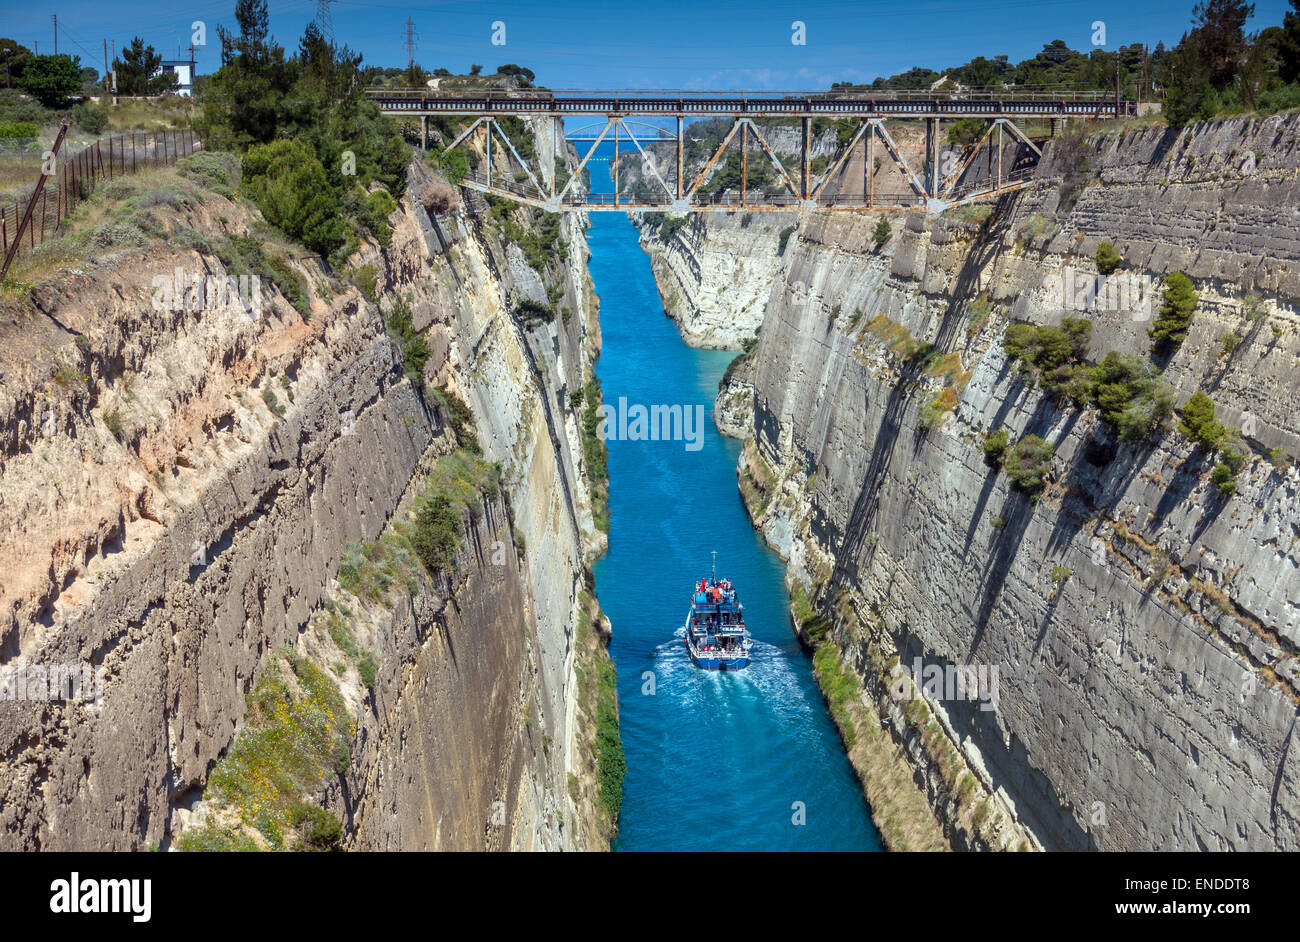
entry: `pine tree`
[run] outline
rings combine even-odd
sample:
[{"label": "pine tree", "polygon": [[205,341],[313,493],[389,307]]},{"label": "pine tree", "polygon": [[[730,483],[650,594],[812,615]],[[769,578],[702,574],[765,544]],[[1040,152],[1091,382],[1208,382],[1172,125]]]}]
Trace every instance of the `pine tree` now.
[{"label": "pine tree", "polygon": [[143,39],[138,36],[133,38],[129,46],[124,47],[120,58],[114,60],[113,67],[117,77],[117,88],[121,94],[129,96],[143,96],[159,94],[175,87],[178,81],[175,73],[162,73],[162,58],[151,45],[146,45]]}]

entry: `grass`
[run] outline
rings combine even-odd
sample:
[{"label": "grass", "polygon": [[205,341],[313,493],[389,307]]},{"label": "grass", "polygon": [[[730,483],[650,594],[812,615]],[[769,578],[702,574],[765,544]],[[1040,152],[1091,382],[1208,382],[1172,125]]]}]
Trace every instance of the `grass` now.
[{"label": "grass", "polygon": [[255,840],[243,830],[232,826],[221,826],[209,821],[202,825],[188,828],[181,834],[176,843],[177,850],[184,852],[255,852],[261,850]]},{"label": "grass", "polygon": [[[356,730],[336,683],[323,669],[286,647],[277,652],[255,687],[247,695],[247,712],[244,726],[213,771],[208,782],[209,795],[233,810],[243,826],[259,831],[273,850],[286,849],[286,835],[295,827],[293,815],[305,796],[317,789],[327,776],[344,772],[350,759],[350,742]],[[210,836],[200,832],[194,839],[197,843]]]},{"label": "grass", "polygon": [[594,522],[598,530],[608,533],[610,524],[608,499],[609,491],[608,458],[608,447],[599,435],[600,417],[598,413],[602,398],[599,380],[593,375],[583,390],[585,403],[582,421],[583,447]]},{"label": "grass", "polygon": [[801,584],[796,584],[791,596],[791,611],[797,627],[810,645],[815,648],[822,644],[829,635],[830,625],[822,615],[816,611],[806,590]]},{"label": "grass", "polygon": [[815,675],[843,737],[847,749],[852,749],[857,740],[857,732],[848,706],[861,696],[861,682],[857,676],[843,668],[838,644],[830,642],[819,646],[813,657]]},{"label": "grass", "polygon": [[918,418],[918,428],[923,431],[928,431],[941,425],[948,413],[955,409],[957,402],[957,394],[954,386],[946,386],[932,397],[921,407]]},{"label": "grass", "polygon": [[387,604],[395,587],[404,588],[408,595],[419,594],[418,572],[421,563],[430,574],[451,567],[463,532],[463,521],[466,514],[475,519],[482,515],[484,499],[495,500],[500,492],[500,473],[498,468],[474,454],[461,450],[442,457],[415,500],[415,520],[397,520],[375,541],[349,543],[340,560],[338,578],[341,587],[359,598],[376,603]]},{"label": "grass", "polygon": [[[578,687],[578,702],[581,719],[594,727],[589,758],[594,769],[598,804],[607,819],[609,835],[615,833],[622,802],[626,763],[621,739],[616,692],[616,669],[600,641],[592,635],[593,619],[599,616],[599,610],[589,593],[581,592],[579,598],[579,606],[575,637],[576,656],[574,669]],[[581,782],[571,773],[569,779],[569,791],[576,805],[581,799]]]}]

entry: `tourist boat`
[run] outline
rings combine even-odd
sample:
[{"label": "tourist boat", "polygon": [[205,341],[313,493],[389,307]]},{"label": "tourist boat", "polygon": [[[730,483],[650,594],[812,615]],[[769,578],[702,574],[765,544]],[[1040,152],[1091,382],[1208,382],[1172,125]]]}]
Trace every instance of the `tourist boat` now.
[{"label": "tourist boat", "polygon": [[738,594],[729,580],[716,578],[716,565],[711,576],[696,582],[685,624],[685,644],[694,663],[704,670],[737,670],[747,666],[752,642],[748,635],[744,620],[743,607],[738,600]]}]

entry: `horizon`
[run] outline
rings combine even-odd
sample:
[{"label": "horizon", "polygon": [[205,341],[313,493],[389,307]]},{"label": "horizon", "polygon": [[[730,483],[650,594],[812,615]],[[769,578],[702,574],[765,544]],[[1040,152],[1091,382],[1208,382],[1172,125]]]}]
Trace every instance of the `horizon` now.
[{"label": "horizon", "polygon": [[[1049,6],[1029,0],[939,2],[926,0],[906,6],[826,0],[792,6],[767,0],[658,11],[652,20],[610,10],[607,5],[581,0],[542,12],[525,3],[452,0],[415,6],[368,0],[335,0],[329,4],[336,42],[362,54],[364,66],[406,67],[403,30],[409,15],[415,26],[414,61],[428,71],[443,67],[459,75],[480,63],[488,74],[511,62],[535,71],[538,84],[550,87],[796,90],[825,88],[838,81],[861,83],[920,67],[944,71],[979,57],[1007,56],[1012,63],[1030,58],[1056,39],[1085,54],[1097,48],[1110,51],[1134,43],[1174,45],[1190,26],[1193,3],[1160,3],[1139,8],[1112,0],[1073,0]],[[216,26],[234,27],[234,0],[210,0],[186,7],[183,16],[156,0],[144,0],[130,17],[107,15],[105,6],[79,0],[36,12],[7,11],[5,35],[45,54],[54,51],[52,14],[58,16],[59,51],[78,56],[82,65],[104,70],[103,41],[110,43],[109,59],[137,34],[166,59],[185,58],[195,21],[204,23],[206,43],[196,53],[198,75],[211,74],[219,50]],[[267,0],[272,36],[292,54],[307,24],[316,17],[317,0]],[[1260,0],[1246,29],[1251,32],[1282,23],[1287,0]],[[1094,23],[1105,23],[1105,43],[1093,45]],[[792,43],[795,21],[804,23],[804,46]]]}]

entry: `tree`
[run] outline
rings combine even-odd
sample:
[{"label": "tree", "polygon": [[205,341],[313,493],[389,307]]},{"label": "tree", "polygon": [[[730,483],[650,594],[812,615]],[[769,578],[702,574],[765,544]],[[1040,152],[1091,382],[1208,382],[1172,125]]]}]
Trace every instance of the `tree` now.
[{"label": "tree", "polygon": [[892,234],[892,230],[888,221],[882,215],[876,226],[872,237],[878,246],[884,246],[889,240]]},{"label": "tree", "polygon": [[1093,370],[1094,393],[1093,399],[1103,419],[1115,427],[1123,441],[1136,443],[1159,431],[1173,410],[1174,398],[1172,390],[1159,380],[1160,372],[1148,360],[1111,351]]},{"label": "tree", "polygon": [[[472,64],[470,67],[470,74],[473,76],[478,76],[482,73],[483,65],[479,64]],[[1296,1],[1300,3],[1300,0]]]},{"label": "tree", "polygon": [[159,94],[174,88],[178,82],[175,73],[162,73],[162,58],[151,45],[146,45],[143,39],[138,36],[132,39],[130,45],[123,47],[121,57],[114,60],[112,67],[116,74],[118,92],[128,96],[145,96]]},{"label": "tree", "polygon": [[[1280,60],[1278,75],[1283,82],[1290,83],[1300,79],[1300,0],[1290,0],[1291,11],[1285,14],[1282,28],[1283,34],[1278,44],[1278,52]],[[5,41],[0,40],[0,46]]]},{"label": "tree", "polygon": [[1162,303],[1159,313],[1148,332],[1155,341],[1157,348],[1166,351],[1177,348],[1184,340],[1199,300],[1190,279],[1181,272],[1174,272],[1166,276]]},{"label": "tree", "polygon": [[1207,118],[1213,113],[1215,106],[1213,102],[1209,68],[1201,54],[1197,35],[1193,33],[1184,36],[1178,45],[1163,57],[1157,73],[1167,95],[1161,111],[1172,127],[1181,127],[1189,123]]},{"label": "tree", "polygon": [[346,242],[347,230],[341,218],[339,200],[330,187],[323,165],[307,145],[297,140],[280,139],[270,144],[251,147],[244,156],[242,165],[243,181],[249,193],[268,221],[313,250],[327,256]]},{"label": "tree", "polygon": [[1096,263],[1099,273],[1104,276],[1110,276],[1119,266],[1121,259],[1115,247],[1109,242],[1104,241],[1099,244],[1096,255]]},{"label": "tree", "polygon": [[999,467],[1009,441],[1009,435],[1006,429],[1000,428],[989,434],[983,444],[984,460],[991,467]]},{"label": "tree", "polygon": [[1198,52],[1209,71],[1211,85],[1221,92],[1233,83],[1244,59],[1247,47],[1244,32],[1245,22],[1254,14],[1254,4],[1239,0],[1204,0],[1193,8],[1193,22],[1198,38]]},{"label": "tree", "polygon": [[1043,488],[1052,463],[1054,452],[1053,446],[1037,435],[1030,434],[1023,437],[1003,456],[1003,466],[1010,478],[1013,488],[1026,493],[1035,502]]},{"label": "tree", "polygon": [[512,63],[499,66],[497,70],[497,74],[515,78],[519,80],[519,84],[526,87],[532,83],[535,77],[535,73],[531,70]]},{"label": "tree", "polygon": [[35,56],[25,65],[20,86],[46,107],[61,108],[66,106],[68,97],[81,89],[81,69],[78,58],[62,54]]},{"label": "tree", "polygon": [[1211,397],[1203,391],[1199,391],[1192,395],[1184,406],[1180,429],[1185,436],[1210,451],[1216,450],[1226,435],[1226,429],[1215,417],[1215,405]]},{"label": "tree", "polygon": [[30,49],[9,38],[0,38],[0,72],[3,72],[6,87],[12,88],[21,78],[24,68],[34,58]]}]

